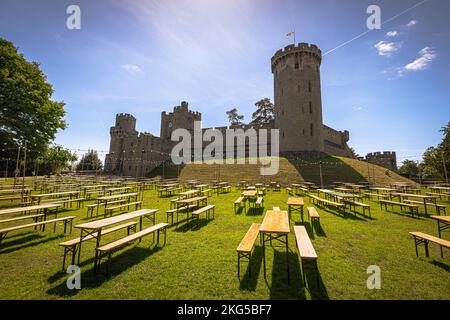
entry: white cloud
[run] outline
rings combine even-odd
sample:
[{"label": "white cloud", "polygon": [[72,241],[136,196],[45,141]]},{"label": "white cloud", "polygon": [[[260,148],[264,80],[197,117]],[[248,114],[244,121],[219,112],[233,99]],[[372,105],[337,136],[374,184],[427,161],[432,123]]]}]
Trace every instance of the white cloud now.
[{"label": "white cloud", "polygon": [[416,20],[412,20],[405,26],[410,27],[412,27],[416,25],[417,25],[418,21]]},{"label": "white cloud", "polygon": [[392,42],[381,41],[374,45],[374,46],[377,50],[379,55],[382,56],[389,56],[393,53],[397,51],[398,51],[401,46],[401,44],[393,42]]},{"label": "white cloud", "polygon": [[421,71],[427,69],[432,62],[436,59],[437,55],[437,54],[433,48],[429,47],[426,47],[419,51],[419,53],[420,57],[416,59],[399,70],[400,75],[404,73],[405,72],[412,72]]},{"label": "white cloud", "polygon": [[125,64],[127,65],[123,65],[122,68],[127,71],[131,73],[143,73],[142,69],[137,65],[129,64]]},{"label": "white cloud", "polygon": [[386,37],[395,37],[399,35],[400,34],[396,31],[389,31],[388,33],[387,31]]},{"label": "white cloud", "polygon": [[363,110],[363,107],[359,106],[354,106],[351,108],[355,111],[359,111]]}]

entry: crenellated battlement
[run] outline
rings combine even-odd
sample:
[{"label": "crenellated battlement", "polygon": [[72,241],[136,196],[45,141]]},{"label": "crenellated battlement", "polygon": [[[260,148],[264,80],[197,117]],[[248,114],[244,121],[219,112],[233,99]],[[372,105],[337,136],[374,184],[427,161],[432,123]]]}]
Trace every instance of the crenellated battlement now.
[{"label": "crenellated battlement", "polygon": [[396,152],[392,151],[386,151],[382,152],[376,152],[368,153],[366,156],[366,158],[385,158],[394,157],[396,156]]},{"label": "crenellated battlement", "polygon": [[305,55],[309,55],[315,58],[317,63],[321,64],[322,57],[322,53],[316,44],[300,43],[298,45],[292,44],[287,46],[283,49],[278,50],[271,59],[272,68],[272,72],[274,68],[279,61],[291,56],[295,55],[300,56]]},{"label": "crenellated battlement", "polygon": [[120,114],[116,114],[116,119],[122,118],[123,119],[127,119],[127,118],[135,120],[137,119],[132,115],[128,113],[118,113]]}]

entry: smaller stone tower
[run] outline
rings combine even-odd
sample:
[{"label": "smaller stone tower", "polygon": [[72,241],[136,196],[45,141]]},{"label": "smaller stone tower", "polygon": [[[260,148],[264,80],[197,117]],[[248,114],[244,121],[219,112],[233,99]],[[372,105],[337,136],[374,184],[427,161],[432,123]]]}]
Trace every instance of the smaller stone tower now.
[{"label": "smaller stone tower", "polygon": [[109,154],[106,155],[105,162],[105,171],[119,172],[122,169],[119,167],[123,166],[123,159],[127,156],[124,152],[127,148],[130,142],[135,140],[138,134],[136,130],[136,121],[135,117],[129,114],[117,114],[116,119],[115,126],[110,128],[110,136],[111,138],[110,143]]},{"label": "smaller stone tower", "polygon": [[370,163],[378,165],[386,168],[392,171],[396,171],[397,169],[396,152],[388,151],[384,151],[386,152],[378,152],[370,153],[366,155],[366,161]]},{"label": "smaller stone tower", "polygon": [[182,101],[180,106],[173,107],[173,112],[167,113],[165,111],[161,113],[161,119],[160,136],[167,153],[169,153],[172,145],[171,140],[171,136],[173,131],[180,128],[185,129],[193,133],[194,129],[194,121],[201,121],[201,113],[189,110],[188,104],[186,101]]}]

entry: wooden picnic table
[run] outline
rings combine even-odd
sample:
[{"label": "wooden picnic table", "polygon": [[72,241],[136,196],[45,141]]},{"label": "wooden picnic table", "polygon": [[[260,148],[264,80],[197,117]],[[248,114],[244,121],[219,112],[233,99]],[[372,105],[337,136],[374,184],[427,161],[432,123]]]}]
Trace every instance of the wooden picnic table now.
[{"label": "wooden picnic table", "polygon": [[417,194],[401,193],[395,192],[390,194],[392,201],[392,197],[395,196],[399,197],[400,201],[403,201],[403,198],[416,198],[421,199],[423,200],[424,210],[426,215],[428,214],[427,211],[427,200],[431,200],[435,205],[437,197],[433,196],[423,195]]},{"label": "wooden picnic table", "polygon": [[19,188],[15,188],[13,189],[4,189],[0,190],[0,195],[9,194],[15,194],[19,193],[28,194],[31,190],[32,189],[24,188],[26,189]]},{"label": "wooden picnic table", "polygon": [[266,242],[270,242],[270,245],[274,239],[275,240],[285,244],[286,252],[286,261],[287,267],[288,283],[290,282],[289,261],[289,257],[288,236],[290,232],[289,220],[289,216],[287,211],[280,211],[268,210],[266,213],[262,223],[260,227],[260,236],[262,237],[263,249],[263,254],[264,276],[266,279],[266,263],[265,246]]},{"label": "wooden picnic table", "polygon": [[431,186],[430,189],[433,190],[437,191],[437,193],[441,193],[443,191],[449,191],[450,193],[450,187],[438,186]]},{"label": "wooden picnic table", "polygon": [[44,198],[50,197],[50,198],[62,196],[66,195],[70,197],[71,200],[74,196],[78,197],[78,196],[81,191],[64,191],[66,192],[48,193],[44,194],[40,194],[30,195],[33,202],[36,197],[39,205],[43,197]]},{"label": "wooden picnic table", "polygon": [[257,195],[257,191],[255,190],[247,190],[242,192],[242,196],[245,198],[252,198],[256,196]]},{"label": "wooden picnic table", "polygon": [[[130,202],[130,200],[133,196],[137,201],[137,198],[139,195],[138,191],[133,193],[118,194],[116,195],[104,196],[96,198],[97,202],[97,214],[98,216],[99,207],[103,204],[104,204],[104,208],[106,209],[108,202],[112,200],[116,200],[126,198],[128,198],[128,202]],[[106,214],[106,210],[105,209],[105,214]]]},{"label": "wooden picnic table", "polygon": [[192,190],[190,190],[183,192],[177,194],[182,197],[189,198],[192,196],[195,196],[199,194],[200,192],[200,190],[194,189]]},{"label": "wooden picnic table", "polygon": [[291,218],[291,212],[294,211],[298,211],[301,215],[302,222],[304,221],[304,217],[303,212],[304,202],[303,198],[299,197],[289,197],[287,202],[288,206],[288,210],[289,218]]},{"label": "wooden picnic table", "polygon": [[111,196],[113,192],[118,191],[127,191],[132,189],[133,188],[126,186],[128,187],[117,187],[106,189],[105,188],[105,192],[110,194]]},{"label": "wooden picnic table", "polygon": [[19,213],[24,213],[34,211],[36,211],[37,215],[42,209],[44,212],[44,220],[46,219],[47,215],[49,209],[55,209],[59,208],[62,204],[42,204],[44,205],[39,205],[23,207],[19,207],[1,210],[0,211],[0,215],[14,214]]},{"label": "wooden picnic table", "polygon": [[210,186],[208,185],[210,184],[201,184],[193,186],[197,189],[202,190]]},{"label": "wooden picnic table", "polygon": [[184,199],[176,201],[177,209],[177,211],[180,207],[187,206],[188,206],[194,203],[197,203],[197,206],[199,206],[199,203],[202,202],[207,204],[207,201],[208,197],[204,196],[199,196],[201,197],[196,197]]},{"label": "wooden picnic table", "polygon": [[[119,223],[131,220],[139,217],[139,226],[142,231],[142,226],[143,218],[147,218],[155,224],[155,214],[159,209],[142,209],[137,211],[131,212],[108,218],[81,224],[75,226],[75,228],[80,229],[80,239],[82,240],[85,232],[87,234],[84,236],[91,236],[96,239],[96,248],[100,247],[101,234],[101,230],[106,227]],[[82,241],[80,241],[78,251],[78,264],[80,263],[81,249]],[[96,261],[97,259],[97,249],[96,252]]]},{"label": "wooden picnic table", "polygon": [[[431,216],[431,218],[437,221],[438,229],[438,234],[439,238],[442,238],[441,234],[442,232],[450,227],[450,216]],[[441,257],[443,257],[443,250],[441,245],[440,247],[441,253]],[[442,223],[442,227],[441,225]]]},{"label": "wooden picnic table", "polygon": [[374,187],[373,187],[369,189],[374,190],[378,193],[382,192],[386,193],[395,192],[396,190],[397,189],[390,188]]}]

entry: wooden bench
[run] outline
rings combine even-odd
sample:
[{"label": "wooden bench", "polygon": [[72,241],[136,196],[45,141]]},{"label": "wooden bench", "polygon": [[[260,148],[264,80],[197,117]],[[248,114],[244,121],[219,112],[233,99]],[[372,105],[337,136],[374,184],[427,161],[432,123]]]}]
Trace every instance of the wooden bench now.
[{"label": "wooden bench", "polygon": [[293,190],[292,188],[288,187],[287,186],[286,190],[288,194],[291,194]]},{"label": "wooden bench", "polygon": [[45,217],[45,215],[43,214],[36,214],[34,215],[28,215],[12,218],[1,220],[0,219],[0,223],[7,223],[19,221],[29,219],[34,219],[36,224],[37,221],[38,223],[39,218]]},{"label": "wooden bench", "polygon": [[238,209],[242,207],[244,207],[244,211],[246,206],[245,202],[245,198],[243,197],[239,197],[239,198],[235,200],[234,205],[234,210],[236,215],[237,209]]},{"label": "wooden bench", "polygon": [[368,197],[369,201],[370,199],[371,201],[372,197],[376,197],[378,201],[379,200],[381,199],[379,198],[383,198],[385,199],[389,198],[389,195],[384,194],[368,193],[364,193],[364,195]]},{"label": "wooden bench", "polygon": [[273,207],[273,211],[281,211],[280,207]]},{"label": "wooden bench", "polygon": [[329,200],[324,199],[320,197],[313,195],[309,195],[309,197],[313,199],[313,204],[315,200],[316,204],[319,204],[325,206],[331,206],[337,208],[339,213],[341,212],[341,210],[342,208],[345,214],[345,205],[344,203],[340,203]]},{"label": "wooden bench", "polygon": [[443,200],[442,197],[447,197],[447,199],[450,199],[450,193],[444,193],[430,192],[426,192],[426,195],[432,196],[436,196],[439,197],[440,200]]},{"label": "wooden bench", "polygon": [[255,208],[263,209],[262,208],[264,202],[264,198],[262,197],[257,197],[257,198],[254,204]]},{"label": "wooden bench", "polygon": [[[62,246],[64,249],[63,263],[62,270],[66,269],[65,268],[65,263],[67,254],[71,252],[72,254],[72,265],[76,264],[75,263],[75,258],[78,246],[82,242],[90,240],[95,239],[97,235],[97,231],[92,234],[88,235],[82,239],[81,238],[77,238],[60,243],[59,246]],[[136,226],[138,222],[129,222],[124,224],[100,231],[102,236],[120,230],[127,228],[128,235],[130,234],[130,230],[136,232]]]},{"label": "wooden bench", "polygon": [[166,232],[167,228],[170,225],[167,223],[160,223],[150,227],[117,240],[101,246],[95,249],[99,253],[96,256],[94,263],[94,273],[96,273],[100,267],[100,264],[103,257],[108,256],[107,271],[109,274],[112,253],[137,240],[141,240],[141,238],[147,235],[157,233],[157,245],[159,244],[160,232],[164,232],[164,243],[165,245],[167,236]]},{"label": "wooden bench", "polygon": [[212,189],[205,189],[207,190],[202,190],[201,193],[202,195],[210,197],[212,192]]},{"label": "wooden bench", "polygon": [[317,211],[316,208],[312,207],[307,207],[308,215],[309,219],[313,225],[313,223],[316,223],[320,224],[320,216]]},{"label": "wooden bench", "polygon": [[[435,206],[436,210],[436,212],[439,216],[441,213],[441,211],[443,211],[445,216],[446,208],[446,206],[444,205],[439,204],[435,203],[431,203]],[[425,204],[421,201],[413,200],[404,200],[405,203],[420,205],[424,205]]]},{"label": "wooden bench", "polygon": [[[98,207],[105,206],[105,204],[104,202],[99,204],[98,203],[87,205],[87,217],[89,217],[89,213],[91,213],[90,217],[92,218],[94,209]],[[116,204],[123,203],[127,201],[126,199],[120,199],[122,200],[117,200],[109,202],[107,203],[110,204]]]},{"label": "wooden bench", "polygon": [[420,232],[410,232],[410,234],[414,237],[415,243],[416,256],[418,257],[418,245],[423,244],[424,244],[426,257],[429,257],[429,253],[428,246],[429,242],[435,243],[441,247],[441,255],[443,255],[442,250],[443,247],[449,249],[450,249],[450,241],[436,237]]},{"label": "wooden bench", "polygon": [[177,224],[178,222],[178,214],[181,213],[189,212],[191,210],[197,208],[197,205],[192,204],[192,205],[185,206],[173,209],[167,210],[166,213],[166,222],[168,223],[170,217],[171,219],[171,225],[173,225],[173,216],[175,212],[177,215]]},{"label": "wooden bench", "polygon": [[414,204],[410,204],[408,203],[395,201],[389,200],[379,200],[381,208],[383,208],[383,203],[387,212],[387,205],[390,204],[393,208],[395,205],[400,206],[401,210],[403,210],[403,207],[406,207],[410,209],[410,213],[414,216],[414,212],[416,212],[418,216],[419,215],[418,208],[419,210],[419,206]]},{"label": "wooden bench", "polygon": [[207,205],[207,206],[200,208],[192,212],[192,217],[194,218],[195,216],[196,220],[196,225],[198,228],[199,222],[199,218],[200,214],[207,212],[207,219],[209,219],[209,215],[212,210],[213,215],[213,219],[214,219],[215,211],[215,205]]},{"label": "wooden bench", "polygon": [[241,259],[247,259],[248,261],[249,276],[251,277],[251,262],[250,264],[251,257],[251,253],[254,247],[257,237],[258,237],[261,224],[253,223],[250,227],[242,240],[237,248],[238,262],[238,269],[237,274],[240,279],[240,265]]},{"label": "wooden bench", "polygon": [[54,223],[54,233],[56,230],[56,223],[59,222],[64,222],[64,233],[66,233],[67,226],[69,223],[70,227],[70,233],[72,229],[72,220],[77,217],[73,216],[69,216],[67,217],[59,218],[50,220],[46,220],[33,223],[29,224],[21,225],[16,226],[3,229],[0,230],[0,243],[1,245],[2,240],[6,238],[6,235],[10,232],[25,229],[34,227],[36,230],[36,227],[41,226],[42,226],[42,231],[45,231],[45,227],[47,224]]},{"label": "wooden bench", "polygon": [[231,186],[224,186],[226,187],[222,187],[223,192],[229,193],[230,191],[231,193]]},{"label": "wooden bench", "polygon": [[371,217],[370,205],[356,201],[348,199],[344,201],[344,203],[349,205],[351,211],[353,205],[354,212],[356,217],[356,207],[361,207],[363,211],[363,215],[365,216],[365,212],[367,209],[369,213],[369,217]]},{"label": "wooden bench", "polygon": [[297,246],[301,262],[302,272],[302,276],[305,287],[306,285],[306,280],[304,264],[307,261],[313,261],[317,271],[317,284],[319,287],[319,274],[318,270],[317,261],[318,257],[316,252],[308,235],[306,228],[303,226],[294,226],[294,230],[296,241]]},{"label": "wooden bench", "polygon": [[63,207],[66,207],[66,204],[70,204],[70,207],[72,207],[72,203],[77,203],[77,208],[79,209],[81,208],[81,204],[87,199],[83,198],[76,198],[74,199],[70,199],[58,201],[54,201],[53,203],[58,203],[63,204]]},{"label": "wooden bench", "polygon": [[114,210],[119,209],[126,208],[129,210],[130,210],[130,206],[135,206],[135,210],[137,210],[142,207],[142,201],[135,201],[137,202],[132,202],[126,203],[119,205],[111,207],[105,207],[105,214],[104,212],[105,217],[109,214],[111,217],[112,215]]}]

